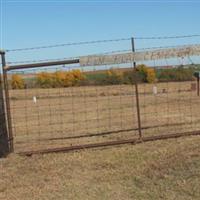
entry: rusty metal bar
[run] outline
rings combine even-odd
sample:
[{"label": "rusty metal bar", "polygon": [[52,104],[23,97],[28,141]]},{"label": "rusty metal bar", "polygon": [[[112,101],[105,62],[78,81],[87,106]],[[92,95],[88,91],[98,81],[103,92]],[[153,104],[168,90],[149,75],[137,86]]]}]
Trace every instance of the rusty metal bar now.
[{"label": "rusty metal bar", "polygon": [[[34,139],[30,142],[43,141],[49,141],[62,140],[75,139],[80,138],[84,138],[88,137],[88,138],[92,137],[108,135],[115,134],[122,132],[138,131],[138,128],[130,128],[132,129],[127,129],[112,131],[105,132],[92,134],[79,135],[75,136],[58,137],[50,138],[38,139]],[[179,123],[166,124],[160,125],[148,126],[144,126],[143,125],[142,130],[145,130],[155,128],[170,126],[180,125],[184,125],[185,123],[186,122],[183,122]],[[27,142],[18,142],[20,141],[16,142],[16,144],[22,144]],[[199,124],[200,120],[197,121]]]},{"label": "rusty metal bar", "polygon": [[9,144],[10,152],[13,152],[14,150],[13,140],[12,127],[11,115],[10,108],[9,90],[8,83],[7,75],[7,71],[5,69],[6,65],[5,52],[4,52],[2,53],[1,54],[2,58],[3,74],[3,78],[5,94],[5,101],[6,105],[5,106],[6,108],[7,122],[9,134]]},{"label": "rusty metal bar", "polygon": [[200,77],[198,75],[197,80],[197,96],[200,96]]},{"label": "rusty metal bar", "polygon": [[[81,138],[92,137],[99,136],[103,136],[108,135],[115,134],[123,132],[138,131],[138,128],[131,128],[129,129],[123,129],[114,131],[110,131],[98,133],[92,134],[79,135],[75,136],[61,137],[48,138],[40,139],[33,140],[33,142],[40,140],[41,141],[45,141],[62,140],[74,139]],[[169,125],[167,124],[158,125],[148,126],[144,126],[140,129],[145,130],[155,128],[170,126],[184,125],[186,123],[184,122],[180,123],[173,123]],[[16,142],[19,143],[24,143],[22,142]],[[200,120],[198,121],[199,123],[200,121]]]},{"label": "rusty metal bar", "polygon": [[[3,83],[3,77],[1,73],[0,76],[0,158],[3,157],[4,157],[10,152],[9,147],[9,141],[8,128],[6,118],[5,103]],[[2,60],[2,58],[3,51],[1,51],[0,49],[0,54]],[[3,65],[2,68],[3,70]]]},{"label": "rusty metal bar", "polygon": [[143,136],[142,140],[138,139],[131,139],[116,141],[104,142],[100,143],[96,143],[80,145],[72,146],[57,148],[46,149],[35,151],[29,151],[17,153],[20,155],[30,156],[34,154],[42,154],[51,153],[68,152],[78,150],[88,149],[101,147],[114,146],[125,144],[137,144],[145,142],[168,139],[173,138],[177,138],[187,136],[191,136],[200,135],[200,131],[192,131],[194,132],[189,132],[170,134],[156,136],[144,137]]},{"label": "rusty metal bar", "polygon": [[[140,111],[139,96],[138,85],[137,80],[134,81],[136,96],[136,101],[137,113],[138,125],[139,137],[141,140],[142,136],[141,124]],[[132,52],[135,52],[135,46],[134,39],[133,37],[131,38]],[[132,73],[136,73],[136,62],[133,62],[134,72]]]},{"label": "rusty metal bar", "polygon": [[16,65],[6,66],[5,65],[4,70],[8,71],[12,70],[23,69],[36,68],[43,67],[52,66],[70,64],[75,64],[79,63],[79,59],[74,59],[70,60],[63,60],[61,61],[47,62],[34,63],[30,64]]}]

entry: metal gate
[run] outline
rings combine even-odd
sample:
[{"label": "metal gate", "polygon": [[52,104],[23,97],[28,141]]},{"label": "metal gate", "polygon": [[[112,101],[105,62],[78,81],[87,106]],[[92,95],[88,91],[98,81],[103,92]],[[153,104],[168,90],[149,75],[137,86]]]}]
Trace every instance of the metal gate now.
[{"label": "metal gate", "polygon": [[[137,139],[139,129],[137,115],[137,104],[136,91],[134,85],[123,85],[119,84],[107,85],[103,85],[95,83],[88,83],[83,80],[79,83],[64,87],[51,85],[51,82],[38,85],[37,80],[53,74],[62,76],[65,74],[78,74],[81,72],[82,76],[92,77],[101,72],[90,71],[84,72],[74,68],[72,69],[60,67],[56,68],[31,68],[27,71],[21,70],[22,65],[18,70],[9,70],[8,77],[10,83],[14,77],[21,76],[25,81],[25,87],[21,89],[12,89],[10,84],[9,96],[11,117],[12,125],[12,130],[14,138],[14,146],[15,152],[32,151],[64,147],[72,147],[81,145],[114,141],[119,141],[125,139]],[[104,69],[103,73],[107,73]],[[49,72],[50,69],[54,71]],[[48,77],[44,82],[47,81]]]},{"label": "metal gate", "polygon": [[135,62],[128,62],[125,67],[119,64],[111,65],[105,65],[102,67],[79,66],[80,59],[67,60],[11,66],[4,65],[4,75],[7,117],[9,130],[10,139],[14,138],[10,146],[13,147],[15,152],[26,154],[64,151],[103,146],[115,145],[127,143],[135,143],[181,136],[186,135],[195,135],[200,133],[200,113],[198,109],[200,105],[200,99],[198,95],[198,86],[195,79],[188,81],[171,81],[148,83],[142,82]]}]

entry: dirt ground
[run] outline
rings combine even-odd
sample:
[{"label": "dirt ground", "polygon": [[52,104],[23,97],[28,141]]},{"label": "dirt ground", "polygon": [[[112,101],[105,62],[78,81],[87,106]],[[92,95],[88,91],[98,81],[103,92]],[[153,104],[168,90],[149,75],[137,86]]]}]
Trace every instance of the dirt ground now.
[{"label": "dirt ground", "polygon": [[[135,88],[131,85],[114,85],[112,86],[93,86],[62,88],[40,89],[10,90],[11,109],[15,150],[17,152],[55,147],[68,146],[81,144],[125,139],[138,137],[138,126]],[[174,83],[141,84],[139,84],[140,116],[141,120],[143,136],[166,134],[200,130],[200,111],[199,113],[200,100],[195,91],[191,90],[191,84],[194,82],[178,82]],[[156,87],[157,93],[153,93],[153,87]],[[89,137],[92,133],[93,137]],[[34,101],[35,96],[37,101]]]}]

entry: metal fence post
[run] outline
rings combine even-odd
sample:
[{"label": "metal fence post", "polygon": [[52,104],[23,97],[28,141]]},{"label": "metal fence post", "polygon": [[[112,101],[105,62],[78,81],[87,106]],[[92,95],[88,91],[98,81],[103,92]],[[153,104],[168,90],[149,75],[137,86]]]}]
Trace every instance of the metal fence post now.
[{"label": "metal fence post", "polygon": [[[137,74],[136,77],[133,77],[137,80],[135,80],[134,81],[136,96],[136,100],[137,114],[138,126],[139,136],[140,140],[142,137],[141,122],[140,110],[139,97],[138,85],[137,81],[138,81],[137,78]],[[134,39],[133,37],[131,38],[132,52],[135,52],[135,46]],[[132,73],[137,73],[136,70],[136,62],[135,61],[133,62],[134,72]]]},{"label": "metal fence post", "polygon": [[[1,69],[0,72],[0,158],[5,156],[10,152],[9,147],[9,139],[7,125],[6,118],[5,107],[5,103],[3,83],[3,73],[2,75],[3,69]],[[0,56],[2,60],[2,51],[0,51]]]},{"label": "metal fence post", "polygon": [[198,75],[197,80],[197,96],[200,96],[200,77]]},{"label": "metal fence post", "polygon": [[9,143],[9,151],[12,152],[14,151],[13,139],[12,128],[11,116],[10,107],[9,90],[8,83],[7,73],[6,68],[6,64],[5,53],[4,51],[1,55],[2,61],[2,66],[3,70],[2,68],[3,74],[3,80],[5,95],[5,109],[7,120],[8,135]]}]

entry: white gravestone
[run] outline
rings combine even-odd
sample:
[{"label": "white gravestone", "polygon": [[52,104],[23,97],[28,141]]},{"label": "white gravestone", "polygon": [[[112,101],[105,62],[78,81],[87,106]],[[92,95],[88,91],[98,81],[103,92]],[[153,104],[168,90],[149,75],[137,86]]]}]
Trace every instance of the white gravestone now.
[{"label": "white gravestone", "polygon": [[156,95],[157,95],[157,86],[153,86],[153,94]]},{"label": "white gravestone", "polygon": [[37,99],[36,96],[33,96],[33,102],[36,103],[37,103]]}]

